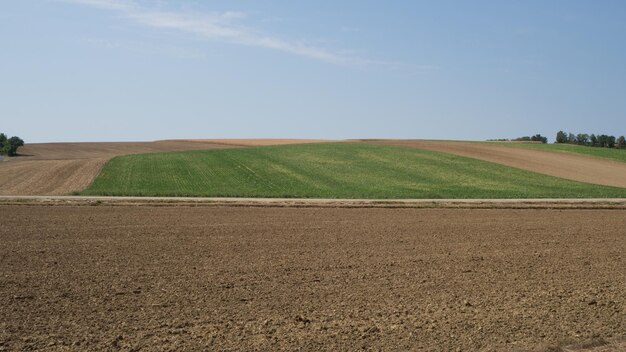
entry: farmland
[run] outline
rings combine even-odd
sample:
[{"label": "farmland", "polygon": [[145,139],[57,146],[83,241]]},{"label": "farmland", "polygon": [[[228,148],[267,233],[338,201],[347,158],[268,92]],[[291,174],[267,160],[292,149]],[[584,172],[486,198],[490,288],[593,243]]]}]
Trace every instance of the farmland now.
[{"label": "farmland", "polygon": [[281,145],[295,143],[305,143],[320,142],[320,140],[266,139],[207,139],[205,140],[166,140],[150,142],[92,142],[70,143],[42,143],[28,144],[19,149],[19,157],[11,158],[6,162],[0,163],[0,196],[37,195],[61,195],[79,192],[89,185],[99,173],[103,165],[114,156],[133,154],[229,148],[259,145]]},{"label": "farmland", "polygon": [[0,164],[0,195],[61,195],[81,191],[90,184],[100,171],[102,167],[112,156],[139,153],[148,153],[169,151],[192,150],[231,147],[227,145],[209,142],[200,143],[184,141],[157,141],[155,142],[122,142],[50,143],[28,144],[18,150],[21,155]]},{"label": "farmland", "polygon": [[[591,155],[586,155],[579,153],[560,152],[556,150],[551,150],[552,146],[534,148],[532,144],[487,142],[453,141],[427,140],[363,140],[369,144],[401,146],[446,153],[478,159],[525,170],[575,181],[589,183],[626,188],[626,164],[618,161]],[[619,150],[607,150],[607,152],[618,153],[624,152]]]},{"label": "farmland", "polygon": [[549,151],[558,152],[563,152],[581,154],[596,157],[610,159],[623,162],[626,162],[626,150],[622,149],[606,148],[593,147],[567,144],[549,144],[527,143],[497,143],[505,146]]},{"label": "farmland", "polygon": [[[292,144],[298,140],[207,140],[140,143],[94,143],[31,145],[27,155],[0,164],[0,173],[18,170],[22,177],[0,180],[0,328],[0,350],[373,350],[592,351],[622,351],[626,346],[626,290],[625,259],[626,200],[574,200],[405,200],[388,198],[450,198],[625,197],[626,189],[566,180],[591,176],[594,183],[616,183],[622,179],[586,174],[575,168],[560,170],[562,178],[549,176],[551,163],[561,166],[572,161],[611,167],[619,162],[586,156],[486,144],[489,149],[466,147],[484,143],[408,141]],[[3,194],[60,194],[79,191],[91,184],[82,194],[194,196],[174,199],[61,197],[3,198]],[[328,199],[201,199],[197,196],[320,197]],[[600,350],[571,347],[602,345]],[[562,154],[573,155],[575,159],[561,159]]]},{"label": "farmland", "polygon": [[150,154],[116,157],[107,164],[91,186],[84,191],[83,195],[145,196],[272,197],[336,198],[541,198],[626,197],[626,189],[575,182],[474,159],[420,149],[359,143],[310,144]]},{"label": "farmland", "polygon": [[555,346],[588,341],[610,341],[624,337],[626,309],[626,215],[623,210],[355,209],[150,206],[12,206],[0,206],[0,259],[0,313],[1,317],[0,348],[8,350],[272,350],[374,350],[556,351]]}]

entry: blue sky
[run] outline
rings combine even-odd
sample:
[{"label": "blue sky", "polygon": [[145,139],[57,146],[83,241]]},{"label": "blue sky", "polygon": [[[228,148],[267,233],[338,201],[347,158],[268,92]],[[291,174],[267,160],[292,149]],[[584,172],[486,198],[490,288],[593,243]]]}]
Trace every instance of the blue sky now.
[{"label": "blue sky", "polygon": [[27,142],[151,140],[173,138],[234,138],[257,137],[321,138],[404,138],[469,139],[508,138],[537,133],[553,137],[560,128],[575,132],[626,134],[626,1],[425,1],[401,0],[287,1],[235,0],[224,1],[21,0],[0,2],[0,131],[23,137]]}]

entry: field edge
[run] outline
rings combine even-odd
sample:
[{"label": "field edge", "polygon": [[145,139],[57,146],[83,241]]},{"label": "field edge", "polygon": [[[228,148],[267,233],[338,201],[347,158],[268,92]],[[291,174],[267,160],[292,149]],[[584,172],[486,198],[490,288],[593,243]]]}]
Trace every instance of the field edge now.
[{"label": "field edge", "polygon": [[626,198],[578,198],[569,199],[561,198],[527,199],[523,198],[519,199],[333,199],[311,198],[230,198],[208,197],[119,197],[97,196],[0,196],[0,205],[59,206],[125,206],[129,205],[144,206],[191,206],[220,207],[275,207],[298,208],[306,207],[319,208],[459,208],[482,209],[607,209],[626,210]]}]

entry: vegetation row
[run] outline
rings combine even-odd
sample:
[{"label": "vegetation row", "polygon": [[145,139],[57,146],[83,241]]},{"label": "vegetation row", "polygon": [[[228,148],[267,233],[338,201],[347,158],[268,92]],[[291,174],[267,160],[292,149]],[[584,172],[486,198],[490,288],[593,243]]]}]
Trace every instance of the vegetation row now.
[{"label": "vegetation row", "polygon": [[626,149],[626,139],[623,135],[617,138],[615,136],[602,134],[600,135],[581,133],[577,134],[567,133],[563,131],[559,131],[556,136],[556,143],[561,144],[573,144],[593,147],[610,148]]}]

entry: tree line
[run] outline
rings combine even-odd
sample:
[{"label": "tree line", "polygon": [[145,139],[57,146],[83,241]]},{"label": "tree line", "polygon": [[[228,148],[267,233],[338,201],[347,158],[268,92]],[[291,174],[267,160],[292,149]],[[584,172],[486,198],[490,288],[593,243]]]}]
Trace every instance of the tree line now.
[{"label": "tree line", "polygon": [[545,144],[548,142],[548,138],[540,135],[541,134],[537,134],[533,136],[526,136],[513,139],[513,141],[525,141],[542,142],[540,143]]},{"label": "tree line", "polygon": [[626,139],[623,135],[617,138],[615,136],[602,134],[600,135],[581,133],[577,134],[569,133],[560,130],[557,134],[555,143],[583,145],[586,146],[608,148],[613,148],[626,149]]},{"label": "tree line", "polygon": [[4,133],[0,133],[0,155],[14,156],[17,155],[17,149],[24,145],[24,141],[20,138],[16,136],[9,138]]},{"label": "tree line", "polygon": [[539,134],[535,134],[537,135],[520,137],[513,139],[488,139],[488,141],[508,141],[506,142],[513,141],[536,142],[542,142],[540,143],[545,144],[548,142],[548,138],[543,136]]}]

